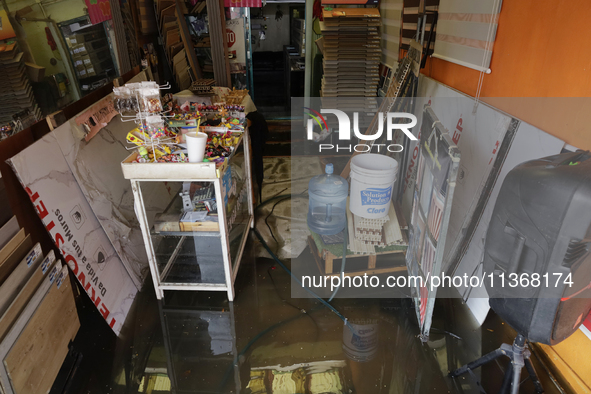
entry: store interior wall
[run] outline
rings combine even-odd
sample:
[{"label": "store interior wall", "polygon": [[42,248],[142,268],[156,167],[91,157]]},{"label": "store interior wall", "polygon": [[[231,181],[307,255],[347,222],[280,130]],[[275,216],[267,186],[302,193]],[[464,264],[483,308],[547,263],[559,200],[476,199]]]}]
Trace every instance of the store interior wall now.
[{"label": "store interior wall", "polygon": [[[491,74],[485,75],[481,93],[482,100],[555,136],[578,148],[591,149],[591,136],[583,115],[591,105],[591,99],[580,99],[575,106],[565,103],[558,107],[550,101],[535,106],[533,102],[505,101],[493,98],[512,97],[589,97],[591,90],[591,53],[586,48],[587,26],[591,11],[586,0],[575,0],[566,6],[558,1],[509,0],[503,2],[491,63]],[[472,96],[476,94],[480,72],[439,59],[430,58],[423,72],[427,75],[453,88]]]},{"label": "store interior wall", "polygon": [[[508,0],[503,2],[491,63],[491,74],[485,74],[481,92],[481,100],[545,131],[580,149],[591,149],[591,135],[585,116],[591,105],[591,78],[591,52],[586,50],[587,22],[591,16],[591,9],[584,0],[575,0],[567,6],[559,2],[524,0]],[[582,361],[580,355],[591,353],[591,340],[580,331],[557,346],[543,348],[547,357],[566,381],[576,379],[591,388],[591,364]],[[476,94],[480,72],[439,59],[429,58],[423,73],[455,89],[472,96]],[[521,97],[579,97],[576,99],[550,100],[522,100]]]},{"label": "store interior wall", "polygon": [[[252,33],[254,37],[253,44],[253,52],[283,52],[283,45],[289,45],[290,41],[290,27],[289,4],[284,3],[280,4],[273,3],[265,5],[262,9],[253,9],[251,19],[253,29]],[[262,30],[265,34],[265,39],[261,41],[259,35],[260,29],[255,29],[254,25],[268,26],[266,30]],[[278,11],[282,13],[282,17],[278,20],[275,19]],[[261,18],[266,16],[266,20]]]},{"label": "store interior wall", "polygon": [[[71,61],[68,59],[62,59],[57,50],[53,52],[47,42],[45,29],[49,23],[42,21],[34,21],[26,20],[20,22],[33,57],[36,64],[45,68],[45,75],[47,76],[58,73],[62,73],[66,75],[66,62]],[[7,5],[11,13],[13,13],[30,6],[32,11],[26,14],[24,18],[31,19],[51,19],[57,23],[84,16],[86,6],[83,0],[58,0],[39,4],[33,0],[8,0]],[[71,92],[76,88],[70,87],[70,102],[74,96]],[[53,57],[57,60],[56,65],[50,64]],[[56,44],[62,37],[54,37]],[[74,85],[77,81],[70,81]]]}]

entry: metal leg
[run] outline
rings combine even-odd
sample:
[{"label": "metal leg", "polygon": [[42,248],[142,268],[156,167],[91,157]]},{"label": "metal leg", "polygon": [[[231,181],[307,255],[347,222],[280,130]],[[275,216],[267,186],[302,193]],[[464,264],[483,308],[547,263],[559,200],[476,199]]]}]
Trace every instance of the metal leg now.
[{"label": "metal leg", "polygon": [[[229,235],[226,217],[222,184],[222,179],[220,178],[213,181],[215,191],[216,199],[218,202],[218,220],[220,228],[220,236],[223,259],[223,265],[227,290],[228,298],[229,301],[233,301],[234,297],[233,279],[232,272],[232,263],[228,237]],[[229,167],[226,171],[230,171]]]},{"label": "metal leg", "polygon": [[518,394],[520,382],[520,380],[522,365],[520,365],[516,362],[512,362],[512,371],[513,369],[512,375],[511,394]]},{"label": "metal leg", "polygon": [[506,367],[504,376],[502,384],[500,391],[500,394],[506,394],[509,390],[512,381],[513,371],[513,366],[510,362],[509,365]]},{"label": "metal leg", "polygon": [[143,210],[144,205],[140,182],[135,180],[131,180],[132,191],[134,196],[134,206],[141,230],[145,246],[152,278],[156,296],[159,301],[164,296],[163,291],[160,287],[160,279],[158,271],[157,262],[150,235],[148,222],[144,208]]},{"label": "metal leg", "polygon": [[525,366],[534,384],[537,393],[543,393],[543,388],[529,359],[531,353],[527,347],[527,343],[526,338],[520,334],[515,338],[512,347],[507,344],[502,344],[501,347],[472,362],[465,365],[449,373],[450,377],[456,377],[475,368],[477,368],[503,355],[509,356],[510,362],[506,369],[500,393],[504,394],[510,391],[511,394],[517,394],[519,390],[521,370]]},{"label": "metal leg", "polygon": [[540,394],[544,392],[544,390],[531,361],[528,356],[524,361],[525,361],[525,366],[532,381],[535,387],[536,393]]},{"label": "metal leg", "polygon": [[502,356],[505,355],[505,352],[499,348],[485,355],[480,358],[465,365],[453,371],[448,374],[452,377],[456,377],[461,375],[469,370],[475,369],[481,366]]},{"label": "metal leg", "polygon": [[524,357],[525,343],[526,341],[523,335],[519,334],[515,339],[512,348],[512,353],[511,357],[513,372],[511,388],[511,394],[518,394],[520,382],[521,371],[524,365]]}]

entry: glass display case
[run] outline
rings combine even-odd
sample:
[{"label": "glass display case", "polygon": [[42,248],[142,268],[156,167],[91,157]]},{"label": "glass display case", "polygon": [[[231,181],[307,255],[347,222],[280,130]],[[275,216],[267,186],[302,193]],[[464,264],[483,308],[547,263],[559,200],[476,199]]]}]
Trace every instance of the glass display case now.
[{"label": "glass display case", "polygon": [[[226,291],[231,302],[234,297],[234,283],[249,231],[253,224],[253,205],[248,130],[245,130],[231,155],[221,164],[212,162],[194,163],[133,163],[135,152],[122,163],[123,176],[131,181],[134,197],[136,214],[140,223],[157,298],[162,299],[165,290],[191,290]],[[161,204],[155,204],[154,200],[160,200]]]}]

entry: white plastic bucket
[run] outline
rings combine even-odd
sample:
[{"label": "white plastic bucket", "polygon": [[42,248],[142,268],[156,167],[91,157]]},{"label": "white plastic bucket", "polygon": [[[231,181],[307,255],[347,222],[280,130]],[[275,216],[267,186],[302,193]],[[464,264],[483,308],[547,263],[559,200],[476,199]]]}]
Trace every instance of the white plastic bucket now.
[{"label": "white plastic bucket", "polygon": [[349,359],[358,362],[368,362],[375,358],[378,351],[378,326],[377,322],[371,321],[361,322],[356,323],[350,322],[348,326],[343,327],[343,342],[342,347],[345,354]]},{"label": "white plastic bucket", "polygon": [[388,214],[393,191],[393,186],[397,178],[398,168],[398,162],[394,159],[388,156],[377,154],[368,153],[354,156],[351,162],[351,187],[349,208],[352,213],[361,217],[371,219],[382,218]]}]

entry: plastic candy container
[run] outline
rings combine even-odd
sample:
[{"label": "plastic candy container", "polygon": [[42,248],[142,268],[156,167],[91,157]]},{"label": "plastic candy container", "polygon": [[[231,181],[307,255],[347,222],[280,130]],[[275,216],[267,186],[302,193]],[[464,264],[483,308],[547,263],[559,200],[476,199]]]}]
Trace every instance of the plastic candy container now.
[{"label": "plastic candy container", "polygon": [[155,88],[142,87],[140,95],[141,97],[140,105],[141,105],[142,112],[155,113],[163,111],[162,105],[160,99],[159,90],[157,87]]},{"label": "plastic candy container", "polygon": [[151,115],[146,118],[146,131],[152,139],[157,139],[162,138],[166,136],[166,132],[163,120],[161,116],[157,115]]},{"label": "plastic candy container", "polygon": [[113,88],[114,96],[114,107],[117,111],[121,113],[128,112],[136,112],[140,109],[138,107],[138,102],[137,98],[130,88],[126,86]]}]

